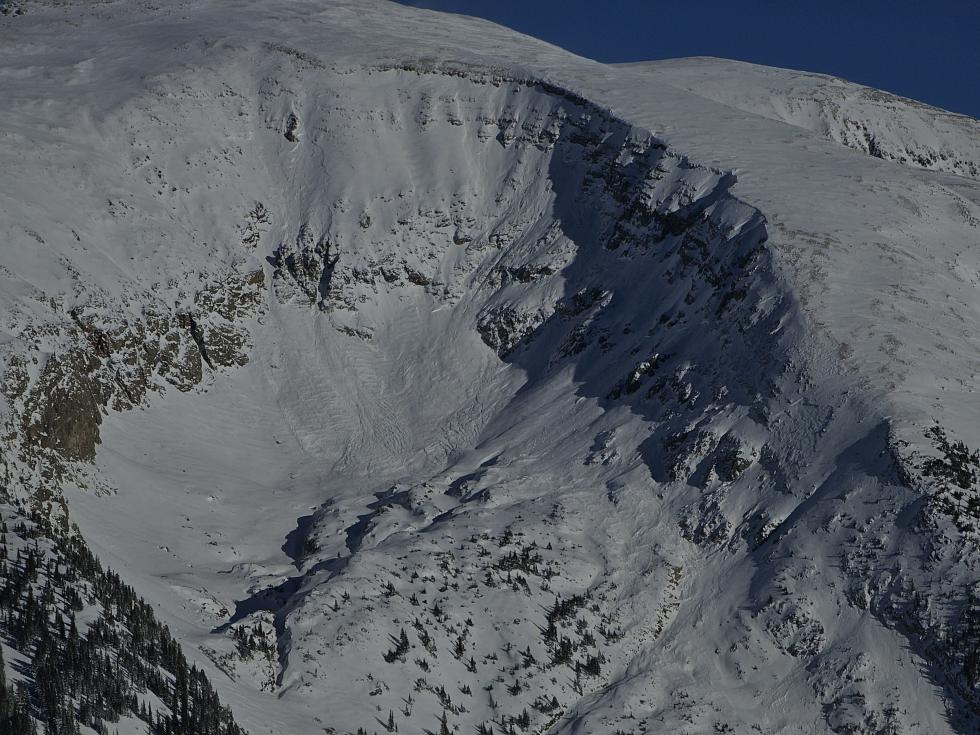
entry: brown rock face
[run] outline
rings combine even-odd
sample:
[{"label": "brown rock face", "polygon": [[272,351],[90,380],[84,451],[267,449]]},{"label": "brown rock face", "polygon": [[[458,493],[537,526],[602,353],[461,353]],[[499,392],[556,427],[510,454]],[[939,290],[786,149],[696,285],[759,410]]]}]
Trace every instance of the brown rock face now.
[{"label": "brown rock face", "polygon": [[95,457],[103,414],[109,410],[127,410],[144,403],[149,393],[165,390],[168,385],[187,392],[202,382],[206,369],[217,370],[246,364],[251,343],[246,320],[261,309],[264,280],[262,271],[228,275],[207,285],[195,295],[193,306],[180,313],[154,305],[143,307],[142,318],[132,319],[101,305],[73,308],[60,336],[73,346],[49,356],[39,376],[31,383],[26,367],[18,362],[12,363],[1,386],[9,399],[24,396],[20,422],[23,456],[33,458],[41,456],[56,469],[63,461],[92,461]]},{"label": "brown rock face", "polygon": [[54,450],[68,459],[89,460],[94,459],[96,447],[100,440],[99,428],[102,420],[102,411],[108,400],[109,391],[94,375],[101,365],[97,357],[79,350],[73,350],[66,355],[48,360],[32,399],[33,405],[25,418],[25,433],[29,441],[41,447]]}]

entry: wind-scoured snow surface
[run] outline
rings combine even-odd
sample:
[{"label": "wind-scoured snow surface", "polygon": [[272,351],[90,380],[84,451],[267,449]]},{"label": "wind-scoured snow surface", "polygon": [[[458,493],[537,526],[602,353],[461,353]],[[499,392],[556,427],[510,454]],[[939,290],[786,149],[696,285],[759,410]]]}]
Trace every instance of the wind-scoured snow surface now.
[{"label": "wind-scoured snow surface", "polygon": [[938,437],[980,446],[980,406],[974,388],[980,364],[980,194],[977,122],[826,79],[708,59],[623,67],[598,64],[482,21],[372,1],[140,3],[22,3],[23,15],[0,16],[0,354],[3,372],[3,479],[12,494],[66,510],[100,558],[150,601],[251,733],[423,732],[667,733],[978,733],[980,615],[972,460],[950,459]]}]

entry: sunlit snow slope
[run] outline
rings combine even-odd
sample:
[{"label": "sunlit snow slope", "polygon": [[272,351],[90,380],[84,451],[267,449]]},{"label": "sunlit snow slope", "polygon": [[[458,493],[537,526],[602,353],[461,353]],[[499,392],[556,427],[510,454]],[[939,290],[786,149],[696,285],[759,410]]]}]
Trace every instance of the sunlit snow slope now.
[{"label": "sunlit snow slope", "polygon": [[[23,4],[24,15],[0,17],[0,363],[3,370],[3,479],[10,495],[71,518],[103,561],[152,602],[250,732],[555,733],[970,733],[980,731],[980,592],[977,580],[978,430],[980,183],[976,179],[977,123],[900,100],[828,108],[825,87],[769,91],[788,77],[711,59],[619,67],[601,65],[484,22],[371,0],[267,3],[212,0],[159,6],[122,0],[100,4]],[[874,132],[857,145],[830,108]]]},{"label": "sunlit snow slope", "polygon": [[722,59],[696,57],[623,65],[655,74],[668,83],[727,105],[817,133],[830,140],[872,156],[911,166],[976,178],[980,177],[980,122],[967,116],[950,112],[830,76],[782,69]]}]

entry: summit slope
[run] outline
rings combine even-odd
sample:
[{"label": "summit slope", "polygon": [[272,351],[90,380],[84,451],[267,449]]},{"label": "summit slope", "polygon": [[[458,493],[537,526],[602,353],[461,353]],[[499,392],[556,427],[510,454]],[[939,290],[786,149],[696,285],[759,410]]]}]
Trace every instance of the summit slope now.
[{"label": "summit slope", "polygon": [[[0,189],[0,278],[4,488],[15,511],[70,518],[98,557],[149,602],[248,732],[584,732],[977,733],[980,638],[976,535],[980,409],[977,402],[980,182],[968,175],[919,169],[840,145],[818,91],[759,91],[757,74],[719,60],[606,66],[484,22],[372,0],[268,3],[209,0],[163,5],[120,0],[103,4],[24,4],[25,14],[0,18]],[[921,151],[953,137],[941,114],[880,134],[899,149]],[[954,161],[974,161],[975,122],[959,121]],[[789,99],[818,100],[819,114],[789,114]],[[888,122],[875,105],[859,107],[861,121]]]},{"label": "summit slope", "polygon": [[909,99],[827,75],[802,72],[716,58],[696,57],[623,65],[652,73],[671,84],[729,106],[815,132],[832,141],[875,157],[898,162],[910,166],[975,178],[980,177],[980,122],[968,116],[950,112]]}]

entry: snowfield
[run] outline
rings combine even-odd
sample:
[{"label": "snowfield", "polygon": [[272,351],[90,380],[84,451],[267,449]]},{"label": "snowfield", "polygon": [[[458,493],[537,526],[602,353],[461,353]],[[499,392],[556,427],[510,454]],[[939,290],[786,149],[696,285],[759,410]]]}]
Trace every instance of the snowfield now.
[{"label": "snowfield", "polygon": [[[14,2],[0,21],[0,479],[12,512],[68,517],[100,560],[149,602],[249,733],[596,733],[980,733],[979,442],[980,122],[831,78],[708,58],[606,66],[485,22],[372,0],[115,2]],[[10,677],[22,676],[29,656],[3,640]],[[119,732],[146,732],[141,719],[125,717]]]}]

